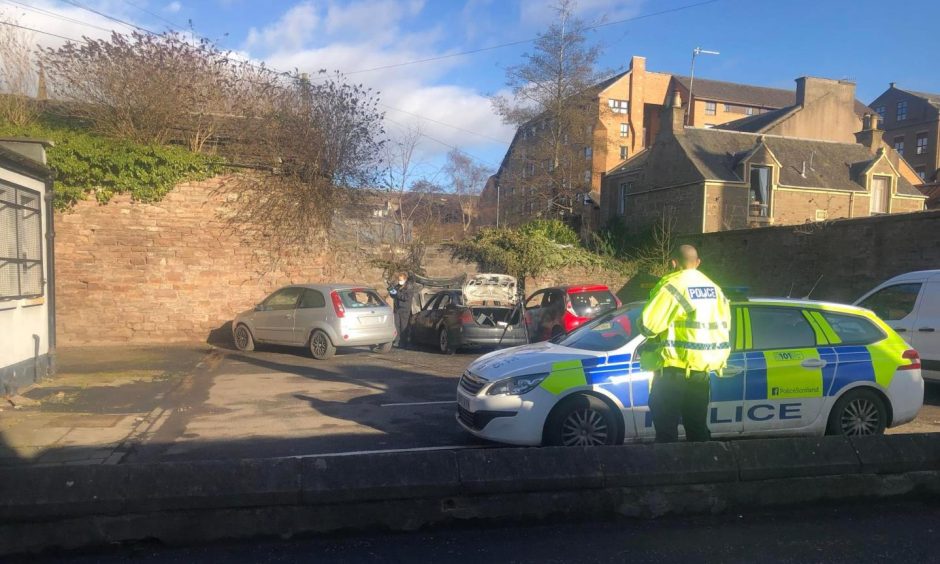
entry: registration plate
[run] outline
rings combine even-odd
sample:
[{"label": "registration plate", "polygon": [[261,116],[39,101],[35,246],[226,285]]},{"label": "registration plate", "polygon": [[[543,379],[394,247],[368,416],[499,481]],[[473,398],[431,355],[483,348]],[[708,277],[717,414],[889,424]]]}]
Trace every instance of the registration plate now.
[{"label": "registration plate", "polygon": [[457,401],[458,405],[462,408],[469,411],[470,409],[470,399],[461,395],[457,395]]}]

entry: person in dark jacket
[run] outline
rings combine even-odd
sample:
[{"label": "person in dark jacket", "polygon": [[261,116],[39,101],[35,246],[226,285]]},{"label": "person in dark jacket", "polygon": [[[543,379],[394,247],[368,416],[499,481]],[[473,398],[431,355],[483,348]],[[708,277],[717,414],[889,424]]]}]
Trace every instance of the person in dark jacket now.
[{"label": "person in dark jacket", "polygon": [[397,274],[397,283],[390,288],[389,291],[393,298],[393,303],[394,317],[397,336],[395,345],[401,348],[407,348],[408,344],[412,311],[412,303],[414,290],[412,282],[408,278],[407,273],[401,272]]}]

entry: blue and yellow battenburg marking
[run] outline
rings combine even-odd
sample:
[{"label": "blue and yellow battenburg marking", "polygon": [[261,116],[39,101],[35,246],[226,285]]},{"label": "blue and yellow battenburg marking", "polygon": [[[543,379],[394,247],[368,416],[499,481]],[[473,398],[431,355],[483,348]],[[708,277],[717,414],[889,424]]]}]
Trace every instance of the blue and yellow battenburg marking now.
[{"label": "blue and yellow battenburg marking", "polygon": [[[887,388],[898,366],[897,361],[902,351],[896,349],[899,345],[881,342],[876,345],[862,346],[841,345],[776,351],[734,353],[729,357],[728,366],[744,369],[738,374],[719,377],[713,372],[711,376],[711,402],[750,400],[762,400],[814,398],[837,395],[844,387],[857,382],[875,382]],[[614,395],[625,406],[642,407],[648,405],[651,380],[649,372],[644,372],[630,354],[557,361],[540,387],[557,396],[572,388],[599,387]],[[802,364],[808,360],[818,360],[821,366],[807,368]]]}]

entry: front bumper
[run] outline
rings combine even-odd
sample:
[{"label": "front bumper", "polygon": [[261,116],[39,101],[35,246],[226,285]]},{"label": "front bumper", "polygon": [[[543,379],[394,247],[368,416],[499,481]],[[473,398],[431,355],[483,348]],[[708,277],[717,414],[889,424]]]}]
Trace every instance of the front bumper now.
[{"label": "front bumper", "polygon": [[477,437],[492,441],[514,445],[535,446],[541,445],[543,428],[549,411],[555,402],[555,396],[539,387],[523,396],[500,395],[496,396],[473,395],[458,386],[456,421],[467,431]]}]

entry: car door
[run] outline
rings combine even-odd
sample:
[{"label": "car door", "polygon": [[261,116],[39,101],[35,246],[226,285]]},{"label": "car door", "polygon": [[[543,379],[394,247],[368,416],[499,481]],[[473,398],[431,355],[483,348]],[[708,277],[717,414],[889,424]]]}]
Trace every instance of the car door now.
[{"label": "car door", "polygon": [[921,357],[924,377],[934,380],[940,380],[940,280],[936,281],[930,281],[923,285],[916,306],[916,318],[909,342]]},{"label": "car door", "polygon": [[541,340],[537,331],[540,322],[542,311],[542,304],[545,294],[545,290],[540,290],[529,296],[525,303],[525,322],[530,342],[536,342]]},{"label": "car door", "polygon": [[744,340],[746,369],[745,386],[745,399],[741,415],[743,422],[743,432],[748,434],[783,433],[807,427],[813,424],[821,412],[824,400],[824,380],[831,381],[835,368],[835,353],[829,348],[821,329],[813,321],[809,313],[798,307],[751,305],[742,309],[741,320],[745,330]]},{"label": "car door", "polygon": [[415,315],[412,321],[413,332],[416,340],[421,343],[428,343],[428,333],[429,319],[434,308],[437,302],[441,299],[442,293],[432,295],[419,313]]},{"label": "car door", "polygon": [[881,288],[863,298],[857,305],[871,310],[898,333],[907,341],[912,344],[916,318],[917,303],[920,297],[922,288],[926,285],[923,280],[918,281],[907,281],[889,285]]},{"label": "car door", "polygon": [[263,341],[286,344],[294,344],[293,332],[294,328],[295,308],[299,298],[304,291],[303,287],[287,287],[279,290],[269,296],[262,304],[262,309],[255,314],[255,330],[257,338]]},{"label": "car door", "polygon": [[317,327],[323,327],[327,322],[327,311],[325,297],[321,291],[313,289],[305,289],[299,300],[295,313],[295,319],[293,335],[293,342],[301,344],[305,344],[313,329]]}]

